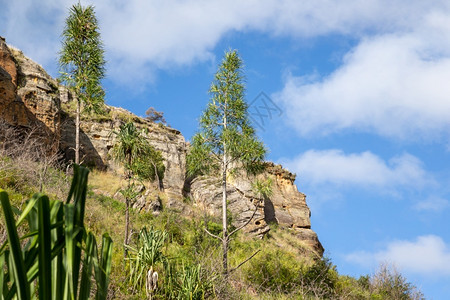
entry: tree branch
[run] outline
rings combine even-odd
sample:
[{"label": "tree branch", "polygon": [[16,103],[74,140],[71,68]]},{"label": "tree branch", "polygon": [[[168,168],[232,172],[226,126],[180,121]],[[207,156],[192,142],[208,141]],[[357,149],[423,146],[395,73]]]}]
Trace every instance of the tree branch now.
[{"label": "tree branch", "polygon": [[240,230],[249,224],[252,220],[256,213],[258,208],[258,203],[255,207],[255,211],[254,209],[252,216],[242,225],[234,230],[229,234],[228,234],[227,238],[231,237],[234,234],[238,231]]},{"label": "tree branch", "polygon": [[207,234],[213,237],[222,241],[224,240],[220,237],[216,235],[215,235],[210,232],[205,228],[203,228]]},{"label": "tree branch", "polygon": [[258,250],[245,260],[242,262],[237,266],[229,271],[229,273],[230,273],[236,270],[244,264],[251,259],[262,250],[260,249],[258,249]]}]

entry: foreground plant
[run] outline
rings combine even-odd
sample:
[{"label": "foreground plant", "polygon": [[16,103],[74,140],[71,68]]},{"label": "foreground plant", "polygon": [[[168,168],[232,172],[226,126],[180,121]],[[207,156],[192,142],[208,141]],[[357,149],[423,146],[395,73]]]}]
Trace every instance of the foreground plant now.
[{"label": "foreground plant", "polygon": [[[8,239],[0,248],[0,299],[59,299],[88,299],[91,292],[92,275],[94,276],[96,287],[95,299],[106,299],[110,270],[111,272],[112,240],[107,234],[103,234],[101,254],[99,259],[97,243],[94,235],[84,227],[84,217],[87,187],[88,169],[74,165],[74,176],[68,197],[65,203],[55,200],[50,200],[46,195],[36,194],[28,202],[25,209],[21,212],[11,206],[6,192],[0,189],[0,199],[7,229]],[[19,237],[17,229],[20,226],[28,226],[29,233]],[[14,211],[21,213],[16,221],[14,215]]]}]

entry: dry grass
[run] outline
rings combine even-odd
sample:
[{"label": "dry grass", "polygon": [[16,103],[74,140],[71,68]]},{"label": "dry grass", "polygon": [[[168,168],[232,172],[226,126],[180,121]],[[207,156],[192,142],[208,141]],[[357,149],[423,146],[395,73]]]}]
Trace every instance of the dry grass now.
[{"label": "dry grass", "polygon": [[293,233],[293,229],[285,228],[273,228],[270,232],[270,237],[269,242],[275,247],[283,249],[289,253],[293,253],[302,259],[304,263],[309,264],[314,262],[313,258],[317,258],[315,254],[311,251],[309,247]]},{"label": "dry grass", "polygon": [[95,192],[101,194],[111,197],[115,194],[122,188],[126,186],[127,183],[125,179],[121,176],[112,172],[106,172],[97,170],[93,170],[89,176],[89,183]]}]

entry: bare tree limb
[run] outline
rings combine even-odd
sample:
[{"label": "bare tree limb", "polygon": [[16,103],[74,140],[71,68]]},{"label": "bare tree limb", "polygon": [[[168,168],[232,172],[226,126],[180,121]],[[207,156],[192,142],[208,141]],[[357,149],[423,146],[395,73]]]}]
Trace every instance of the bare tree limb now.
[{"label": "bare tree limb", "polygon": [[251,259],[262,250],[260,249],[258,249],[258,250],[245,260],[242,262],[237,266],[229,271],[229,273],[230,273],[236,270]]},{"label": "bare tree limb", "polygon": [[246,226],[251,222],[256,213],[258,209],[258,204],[256,204],[255,209],[253,212],[252,216],[242,225],[234,230],[229,234],[228,233],[228,237],[230,237],[238,231],[245,227]]},{"label": "bare tree limb", "polygon": [[223,238],[220,237],[214,234],[213,234],[210,232],[205,228],[203,228],[207,234],[208,234],[213,237],[222,241],[223,241]]}]

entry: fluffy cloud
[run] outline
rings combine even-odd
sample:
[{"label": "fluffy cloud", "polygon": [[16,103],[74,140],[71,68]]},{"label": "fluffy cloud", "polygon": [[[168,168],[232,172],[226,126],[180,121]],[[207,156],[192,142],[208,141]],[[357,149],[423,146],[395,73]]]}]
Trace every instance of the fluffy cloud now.
[{"label": "fluffy cloud", "polygon": [[400,240],[389,243],[384,250],[376,252],[355,252],[346,256],[347,261],[367,266],[372,266],[376,264],[385,262],[392,263],[407,272],[428,275],[450,275],[450,248],[441,237],[434,235],[418,236],[415,241]]},{"label": "fluffy cloud", "polygon": [[433,181],[423,168],[421,161],[412,155],[406,154],[393,158],[386,162],[381,158],[370,152],[346,154],[339,150],[334,149],[332,150],[310,150],[290,160],[282,160],[283,165],[300,175],[302,182],[312,185],[354,185],[366,187],[385,188],[395,188],[399,186],[420,187]]},{"label": "fluffy cloud", "polygon": [[316,76],[287,76],[283,90],[274,97],[284,106],[290,123],[303,135],[320,133],[325,134],[349,129],[364,132],[370,132],[393,138],[412,139],[423,138],[431,140],[449,136],[450,124],[450,85],[446,83],[450,75],[450,39],[447,33],[450,29],[450,14],[448,10],[442,12],[431,12],[423,17],[423,23],[417,22],[417,28],[363,38],[361,42],[345,56],[340,67],[324,78]]},{"label": "fluffy cloud", "polygon": [[[255,30],[278,35],[288,35],[308,37],[332,33],[359,33],[366,29],[387,30],[394,28],[409,28],[412,23],[417,21],[428,7],[419,1],[413,1],[406,4],[402,1],[366,1],[348,0],[339,2],[324,0],[320,1],[312,0],[299,2],[294,0],[277,1],[273,0],[261,1],[257,0],[241,1],[237,0],[227,1],[158,1],[132,0],[125,3],[119,2],[112,4],[99,2],[98,7],[99,13],[103,20],[105,38],[116,55],[152,62],[161,67],[170,64],[185,64],[197,60],[203,60],[210,57],[210,51],[224,34],[231,31],[242,31]],[[384,9],[389,5],[390,10]]]},{"label": "fluffy cloud", "polygon": [[[226,33],[234,31],[258,31],[276,35],[287,35],[297,37],[311,37],[332,33],[357,35],[362,36],[366,31],[375,32],[391,32],[399,30],[409,30],[416,24],[421,24],[424,17],[435,11],[442,11],[446,9],[446,1],[437,1],[432,5],[419,0],[404,1],[372,0],[365,1],[351,0],[336,1],[324,0],[307,0],[300,2],[296,0],[257,0],[241,1],[237,0],[225,1],[196,0],[186,1],[163,1],[131,0],[127,1],[81,1],[85,4],[91,3],[96,6],[110,63],[110,73],[117,78],[123,77],[123,66],[141,67],[147,70],[190,64],[194,62],[211,59],[214,46]],[[1,0],[0,27],[8,40],[22,49],[34,59],[47,66],[55,63],[54,55],[59,47],[58,37],[62,29],[67,10],[73,1],[66,0],[62,1],[45,0],[39,1],[5,1]],[[138,74],[131,72],[127,76],[140,78]]]}]

